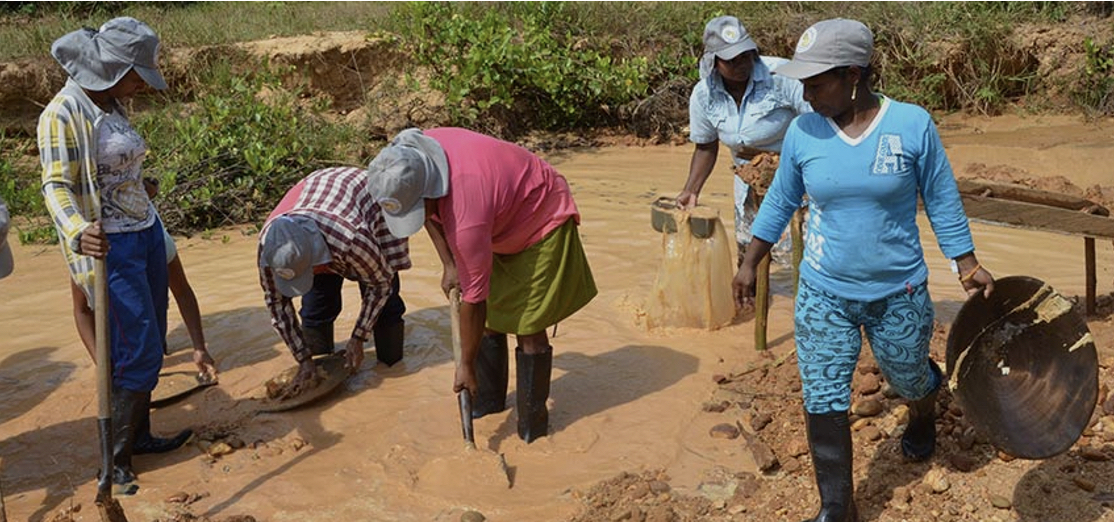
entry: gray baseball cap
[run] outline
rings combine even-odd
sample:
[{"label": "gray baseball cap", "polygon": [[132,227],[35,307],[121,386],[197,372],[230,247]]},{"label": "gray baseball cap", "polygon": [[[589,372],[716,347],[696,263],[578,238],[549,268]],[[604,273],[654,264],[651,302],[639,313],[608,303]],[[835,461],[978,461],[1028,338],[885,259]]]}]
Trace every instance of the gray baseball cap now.
[{"label": "gray baseball cap", "polygon": [[834,68],[854,65],[864,67],[869,67],[873,49],[873,35],[869,28],[859,21],[837,18],[819,22],[808,28],[799,39],[792,60],[777,67],[774,72],[779,75],[800,80],[818,75]]},{"label": "gray baseball cap", "polygon": [[445,196],[449,189],[449,167],[446,154],[438,142],[422,133],[419,129],[411,128],[403,131],[370,162],[367,171],[368,180],[367,189],[369,194],[382,210],[384,219],[392,235],[403,239],[416,233],[423,227],[425,220],[425,210],[424,199],[435,199]]},{"label": "gray baseball cap", "polygon": [[0,198],[0,279],[6,277],[12,273],[14,266],[14,261],[10,245],[8,242],[8,236],[10,228],[10,214],[4,201]]},{"label": "gray baseball cap", "polygon": [[63,35],[52,44],[51,53],[72,79],[84,88],[93,91],[104,91],[117,84],[133,68],[150,87],[160,90],[168,88],[166,82],[158,69],[157,61],[160,42],[158,37],[148,25],[131,17],[118,17],[108,21],[97,30],[85,28]]},{"label": "gray baseball cap", "polygon": [[274,282],[280,293],[287,297],[294,297],[306,294],[313,287],[314,267],[331,263],[331,255],[322,233],[312,218],[296,215],[284,215],[276,218],[270,223],[261,238],[260,267],[270,267],[274,275]]},{"label": "gray baseball cap", "polygon": [[757,45],[750,36],[745,28],[735,16],[721,16],[713,19],[707,23],[703,35],[705,54],[711,54],[723,60],[730,60],[744,52],[757,49]]}]

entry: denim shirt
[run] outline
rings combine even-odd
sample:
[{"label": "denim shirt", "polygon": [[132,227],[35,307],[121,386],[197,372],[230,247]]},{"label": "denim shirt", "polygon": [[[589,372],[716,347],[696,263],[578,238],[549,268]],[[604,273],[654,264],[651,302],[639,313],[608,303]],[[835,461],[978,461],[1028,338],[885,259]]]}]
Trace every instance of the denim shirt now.
[{"label": "denim shirt", "polygon": [[736,106],[733,99],[724,87],[721,77],[715,71],[695,86],[690,97],[689,111],[690,117],[690,140],[698,145],[718,140],[730,148],[736,165],[746,163],[735,154],[743,145],[779,153],[784,135],[794,116],[812,111],[811,107],[803,98],[803,85],[797,80],[774,75],[770,70],[788,61],[781,58],[763,56],[754,66],[740,107]]},{"label": "denim shirt", "polygon": [[[739,150],[744,146],[780,153],[783,138],[790,123],[797,115],[812,112],[811,105],[803,99],[803,87],[800,81],[772,74],[771,70],[789,61],[783,58],[763,56],[755,63],[740,106],[737,106],[725,88],[718,72],[714,71],[695,86],[690,97],[689,109],[690,121],[690,142],[703,145],[718,140],[731,149],[735,166],[749,162],[738,157]],[[733,175],[736,213],[736,235],[739,243],[749,243],[749,221],[753,219],[752,212],[746,212],[743,206],[750,188],[737,177]]]}]

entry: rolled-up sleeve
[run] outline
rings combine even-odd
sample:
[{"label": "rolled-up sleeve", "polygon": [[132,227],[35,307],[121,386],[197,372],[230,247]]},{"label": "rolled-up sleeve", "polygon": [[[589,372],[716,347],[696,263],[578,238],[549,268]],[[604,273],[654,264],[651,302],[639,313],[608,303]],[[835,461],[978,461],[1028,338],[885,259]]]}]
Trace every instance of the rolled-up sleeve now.
[{"label": "rolled-up sleeve", "polygon": [[705,144],[714,142],[719,139],[718,132],[707,114],[708,100],[709,95],[706,82],[703,80],[694,87],[689,99],[689,138],[691,142],[698,144]]}]

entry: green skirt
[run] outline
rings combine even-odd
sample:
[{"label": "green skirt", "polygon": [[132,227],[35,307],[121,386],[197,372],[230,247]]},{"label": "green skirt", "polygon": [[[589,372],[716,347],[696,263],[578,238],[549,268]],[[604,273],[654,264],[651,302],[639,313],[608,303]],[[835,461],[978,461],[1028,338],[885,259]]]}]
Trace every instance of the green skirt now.
[{"label": "green skirt", "polygon": [[566,318],[590,302],[598,293],[577,230],[575,219],[570,219],[548,234],[543,240],[520,253],[493,256],[493,266],[487,303],[487,327],[494,331],[519,335],[529,335],[538,333]]}]

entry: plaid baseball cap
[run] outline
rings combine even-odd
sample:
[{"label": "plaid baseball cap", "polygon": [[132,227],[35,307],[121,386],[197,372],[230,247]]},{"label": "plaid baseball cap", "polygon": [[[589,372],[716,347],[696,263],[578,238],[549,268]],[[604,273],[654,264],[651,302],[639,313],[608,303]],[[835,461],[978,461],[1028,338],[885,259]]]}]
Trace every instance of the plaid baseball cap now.
[{"label": "plaid baseball cap", "polygon": [[147,24],[130,17],[118,17],[105,22],[98,30],[83,28],[60,37],[52,44],[51,54],[74,80],[83,88],[94,91],[106,90],[117,84],[133,68],[148,85],[155,89],[162,90],[168,87],[158,68],[157,59],[160,42],[159,38]]},{"label": "plaid baseball cap", "polygon": [[799,39],[792,60],[777,67],[774,72],[779,75],[800,80],[818,75],[834,68],[853,65],[864,67],[869,66],[873,49],[873,35],[869,28],[859,21],[837,18],[819,22],[808,28]]}]

